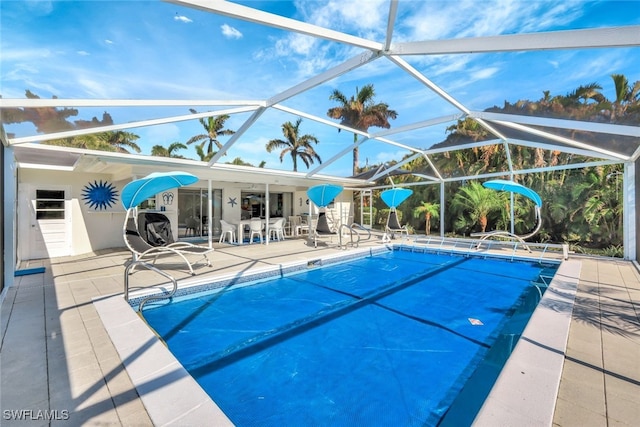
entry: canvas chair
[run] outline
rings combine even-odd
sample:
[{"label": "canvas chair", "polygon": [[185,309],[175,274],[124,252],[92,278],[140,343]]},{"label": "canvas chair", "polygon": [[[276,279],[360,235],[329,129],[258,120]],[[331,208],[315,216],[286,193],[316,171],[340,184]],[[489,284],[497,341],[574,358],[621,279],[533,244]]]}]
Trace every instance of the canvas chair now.
[{"label": "canvas chair", "polygon": [[193,264],[187,259],[187,255],[197,255],[206,262],[207,266],[212,266],[207,255],[215,249],[196,245],[186,242],[176,242],[173,238],[170,221],[164,214],[146,212],[139,215],[136,220],[130,213],[134,209],[128,209],[123,232],[125,244],[132,253],[133,261],[144,261],[150,258],[153,265],[160,256],[174,255],[180,257],[187,266],[191,275],[195,275]]},{"label": "canvas chair", "polygon": [[385,227],[385,235],[383,240],[388,241],[394,238],[395,233],[399,232],[403,240],[405,236],[408,238],[408,230],[406,226],[407,225],[401,226],[399,222],[397,212],[395,208],[391,208],[389,213]]},{"label": "canvas chair", "polygon": [[331,227],[328,221],[327,216],[325,210],[319,213],[317,220],[313,220],[310,228],[309,239],[313,241],[314,247],[318,248],[317,247],[318,240],[322,239],[327,238],[331,240],[333,237],[338,236],[338,234],[335,228]]}]

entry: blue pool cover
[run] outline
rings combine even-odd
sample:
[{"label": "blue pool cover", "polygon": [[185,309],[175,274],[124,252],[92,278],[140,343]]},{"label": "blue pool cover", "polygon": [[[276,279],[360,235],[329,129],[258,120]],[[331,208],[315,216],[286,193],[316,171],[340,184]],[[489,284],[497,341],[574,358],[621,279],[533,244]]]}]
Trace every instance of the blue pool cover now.
[{"label": "blue pool cover", "polygon": [[[406,252],[395,252],[313,270],[271,281],[194,296],[144,310],[145,317],[185,367],[237,426],[354,425],[425,425],[469,423],[492,384],[471,389],[468,385],[464,403],[456,400],[496,342],[503,338],[505,329],[513,328],[513,321],[542,269],[540,265]],[[446,413],[455,401],[456,412],[466,414],[462,417]],[[496,368],[490,367],[494,380],[502,365],[503,359]],[[524,328],[528,315],[517,327],[516,335]]]}]

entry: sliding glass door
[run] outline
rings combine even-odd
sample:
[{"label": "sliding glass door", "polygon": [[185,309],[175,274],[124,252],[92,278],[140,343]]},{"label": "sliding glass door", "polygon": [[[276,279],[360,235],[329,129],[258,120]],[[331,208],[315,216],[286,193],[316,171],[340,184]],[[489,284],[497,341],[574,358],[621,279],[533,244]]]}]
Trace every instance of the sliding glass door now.
[{"label": "sliding glass door", "polygon": [[213,225],[212,234],[219,237],[220,231],[221,207],[222,203],[222,190],[218,189],[212,190],[213,204],[213,218],[211,222],[208,216],[208,193],[207,189],[178,189],[178,230],[179,238],[206,238],[208,235],[208,229],[211,224]]}]

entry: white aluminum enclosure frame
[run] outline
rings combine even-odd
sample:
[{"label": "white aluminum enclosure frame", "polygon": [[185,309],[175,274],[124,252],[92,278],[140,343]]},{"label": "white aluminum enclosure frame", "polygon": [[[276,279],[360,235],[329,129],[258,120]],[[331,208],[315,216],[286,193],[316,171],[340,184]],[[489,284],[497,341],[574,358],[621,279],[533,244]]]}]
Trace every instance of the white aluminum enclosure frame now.
[{"label": "white aluminum enclosure frame", "polygon": [[[411,158],[422,156],[430,166],[431,173],[420,175],[425,181],[411,185],[441,185],[441,195],[445,183],[449,181],[511,176],[559,169],[554,167],[515,170],[508,153],[509,146],[520,145],[583,155],[595,160],[563,167],[574,168],[624,163],[624,237],[625,259],[637,259],[636,238],[637,216],[636,183],[640,174],[636,169],[640,156],[640,126],[617,125],[475,111],[467,107],[463,100],[456,99],[407,62],[406,58],[418,56],[498,52],[617,48],[640,48],[640,26],[609,27],[452,39],[392,42],[400,0],[390,0],[385,39],[381,42],[374,41],[226,1],[196,0],[169,0],[175,5],[199,10],[334,42],[360,49],[361,53],[304,81],[263,99],[199,99],[24,99],[0,98],[0,108],[129,107],[212,107],[212,111],[186,115],[179,115],[80,130],[7,138],[3,129],[2,142],[5,146],[4,182],[5,278],[13,278],[13,262],[15,258],[15,237],[11,231],[15,220],[8,214],[15,203],[16,174],[12,146],[100,132],[121,130],[173,123],[226,114],[232,115],[251,113],[237,132],[208,163],[209,168],[217,167],[220,159],[268,109],[273,109],[359,135],[356,143],[338,151],[329,159],[304,175],[309,179],[323,179],[321,171],[350,152],[356,146],[375,142],[406,151]],[[375,132],[364,132],[285,105],[284,101],[375,61],[388,61],[458,110],[455,114],[423,118],[418,122]],[[470,177],[444,178],[431,159],[435,153],[502,143],[507,157],[504,171]],[[474,119],[496,138],[491,140],[442,149],[425,149],[401,143],[401,133],[419,130],[468,117]],[[576,130],[632,137],[638,142],[631,155],[585,142],[556,135],[551,131],[542,131],[536,127]],[[532,136],[531,140],[508,138],[497,129],[496,124]],[[123,155],[127,162],[148,162],[149,158]],[[541,136],[549,142],[542,143],[537,141]]]}]

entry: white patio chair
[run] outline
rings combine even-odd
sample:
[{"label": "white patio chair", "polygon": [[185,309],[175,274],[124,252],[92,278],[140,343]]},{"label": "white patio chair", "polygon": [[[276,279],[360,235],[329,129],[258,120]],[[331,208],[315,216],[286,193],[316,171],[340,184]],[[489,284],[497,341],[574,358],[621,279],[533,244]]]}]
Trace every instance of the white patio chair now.
[{"label": "white patio chair", "polygon": [[285,240],[284,229],[285,220],[284,218],[280,218],[277,220],[271,225],[269,230],[270,234],[270,238],[280,241],[281,240]]},{"label": "white patio chair", "polygon": [[252,244],[253,242],[254,235],[258,235],[260,240],[260,243],[263,243],[263,222],[261,219],[257,218],[252,218],[250,222],[250,231],[249,244]]},{"label": "white patio chair", "polygon": [[221,233],[219,243],[222,243],[228,235],[228,243],[234,243],[236,239],[237,226],[229,223],[224,220],[220,220],[221,228]]}]

